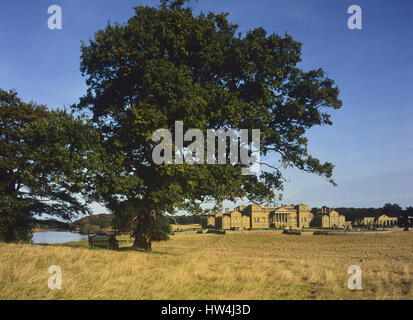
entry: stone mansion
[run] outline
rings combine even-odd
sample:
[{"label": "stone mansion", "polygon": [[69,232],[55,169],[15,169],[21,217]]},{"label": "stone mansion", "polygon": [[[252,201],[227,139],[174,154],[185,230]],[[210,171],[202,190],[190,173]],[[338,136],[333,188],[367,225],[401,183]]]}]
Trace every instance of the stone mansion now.
[{"label": "stone mansion", "polygon": [[203,217],[202,224],[203,228],[232,229],[256,229],[276,227],[281,228],[304,228],[313,227],[334,228],[332,227],[343,228],[346,224],[345,217],[333,209],[323,207],[318,214],[314,214],[309,211],[308,206],[304,204],[292,205],[284,205],[280,207],[262,207],[256,204],[252,204],[247,206],[238,206],[231,212],[226,208],[225,213],[219,212],[214,212]]}]

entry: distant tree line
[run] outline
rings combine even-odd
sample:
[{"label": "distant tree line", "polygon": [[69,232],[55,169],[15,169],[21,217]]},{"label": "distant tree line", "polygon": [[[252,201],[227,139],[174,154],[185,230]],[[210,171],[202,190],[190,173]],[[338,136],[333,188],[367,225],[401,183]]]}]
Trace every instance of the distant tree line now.
[{"label": "distant tree line", "polygon": [[60,221],[53,219],[43,220],[37,219],[33,219],[34,226],[36,229],[51,230],[62,230],[73,231],[76,227],[71,223]]},{"label": "distant tree line", "polygon": [[[198,215],[181,215],[177,216],[174,216],[175,219],[177,223],[181,225],[190,224],[201,224],[201,221],[202,217]],[[174,224],[174,221],[172,221],[170,222]]]},{"label": "distant tree line", "polygon": [[112,225],[114,216],[107,214],[100,214],[94,215],[87,216],[75,221],[73,224],[78,231],[83,234],[106,233],[112,228]]},{"label": "distant tree line", "polygon": [[[396,204],[386,203],[383,207],[379,208],[364,208],[342,207],[338,207],[334,209],[346,217],[346,220],[350,220],[352,221],[360,218],[367,217],[377,217],[383,214],[385,214],[390,217],[402,218],[406,216],[413,216],[413,207],[410,206],[403,209],[400,205]],[[314,207],[310,210],[314,214],[321,212],[321,208]]]}]

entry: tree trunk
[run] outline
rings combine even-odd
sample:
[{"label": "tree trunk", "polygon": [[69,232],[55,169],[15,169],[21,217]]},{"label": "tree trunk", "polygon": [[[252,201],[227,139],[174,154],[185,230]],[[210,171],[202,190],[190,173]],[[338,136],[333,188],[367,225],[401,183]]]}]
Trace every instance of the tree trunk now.
[{"label": "tree trunk", "polygon": [[137,221],[134,227],[134,234],[135,238],[134,242],[133,247],[137,249],[142,249],[146,251],[151,251],[152,233],[154,227],[156,216],[156,210],[144,210],[143,214]]}]

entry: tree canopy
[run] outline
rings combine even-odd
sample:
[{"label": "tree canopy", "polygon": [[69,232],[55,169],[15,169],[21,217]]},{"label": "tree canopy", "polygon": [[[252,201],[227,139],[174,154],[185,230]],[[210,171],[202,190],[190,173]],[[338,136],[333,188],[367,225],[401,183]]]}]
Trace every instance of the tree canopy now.
[{"label": "tree canopy", "polygon": [[89,213],[88,206],[80,197],[83,192],[86,196],[93,186],[88,181],[93,171],[86,168],[93,168],[88,161],[93,162],[94,153],[91,151],[99,141],[92,124],[84,119],[76,118],[71,114],[61,110],[51,111],[44,106],[32,102],[26,103],[20,100],[15,91],[5,91],[0,89],[0,235],[0,239],[7,241],[30,241],[33,224],[33,216],[46,214],[70,220],[75,215]]},{"label": "tree canopy", "polygon": [[[102,175],[99,182],[105,189],[100,195],[102,201],[114,211],[125,201],[135,207],[136,229],[135,246],[150,250],[150,233],[157,215],[166,211],[172,213],[179,208],[200,212],[200,205],[207,201],[219,204],[224,200],[235,201],[246,196],[252,202],[270,201],[275,195],[274,191],[282,189],[283,179],[280,167],[290,166],[326,177],[331,183],[333,166],[330,162],[322,163],[308,153],[306,131],[316,125],[332,125],[327,109],[340,109],[339,90],[322,69],[303,71],[297,65],[301,60],[301,44],[288,35],[269,34],[262,28],[252,29],[242,36],[237,25],[228,21],[228,14],[202,13],[195,17],[191,8],[184,6],[185,1],[164,1],[157,7],[137,6],[133,17],[123,24],[110,24],[81,46],[81,70],[88,86],[88,92],[75,107],[79,110],[91,111],[94,122],[102,128],[102,142],[105,149],[117,163],[112,166],[112,174]],[[175,121],[182,121],[185,128],[197,128],[205,134],[207,129],[259,129],[261,134],[261,155],[276,153],[279,157],[279,163],[266,163],[271,170],[264,171],[260,176],[246,176],[241,174],[242,164],[211,165],[169,164],[154,165],[151,154],[155,144],[151,138],[154,131],[163,128],[174,131]]]}]

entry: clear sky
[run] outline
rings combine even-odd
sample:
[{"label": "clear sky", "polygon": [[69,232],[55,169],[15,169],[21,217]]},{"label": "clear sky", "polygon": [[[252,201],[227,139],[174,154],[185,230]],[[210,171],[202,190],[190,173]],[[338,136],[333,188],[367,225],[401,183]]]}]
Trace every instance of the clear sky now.
[{"label": "clear sky", "polygon": [[[338,186],[334,187],[322,178],[290,169],[284,173],[291,182],[286,184],[282,203],[307,203],[310,207],[325,205],[333,207],[346,206],[360,207],[381,206],[386,202],[397,203],[403,206],[413,205],[413,0],[383,0],[260,0],[256,1],[236,0],[192,1],[196,14],[200,11],[229,12],[231,21],[238,24],[242,31],[262,26],[270,33],[274,32],[283,34],[286,30],[295,39],[303,43],[302,68],[306,70],[322,67],[341,89],[342,109],[333,112],[333,126],[312,128],[308,133],[310,153],[324,161],[331,161],[336,165],[334,176]],[[14,88],[24,100],[33,100],[53,108],[68,106],[76,102],[86,89],[85,80],[80,73],[80,40],[86,40],[110,21],[125,22],[134,14],[133,7],[139,4],[157,5],[157,1],[117,0],[16,0],[0,2],[0,88],[8,90]],[[347,26],[347,8],[354,3],[362,8],[362,30],[350,30]],[[63,19],[62,30],[49,30],[47,24],[49,16],[47,10],[50,5],[58,5],[62,7]]]}]

